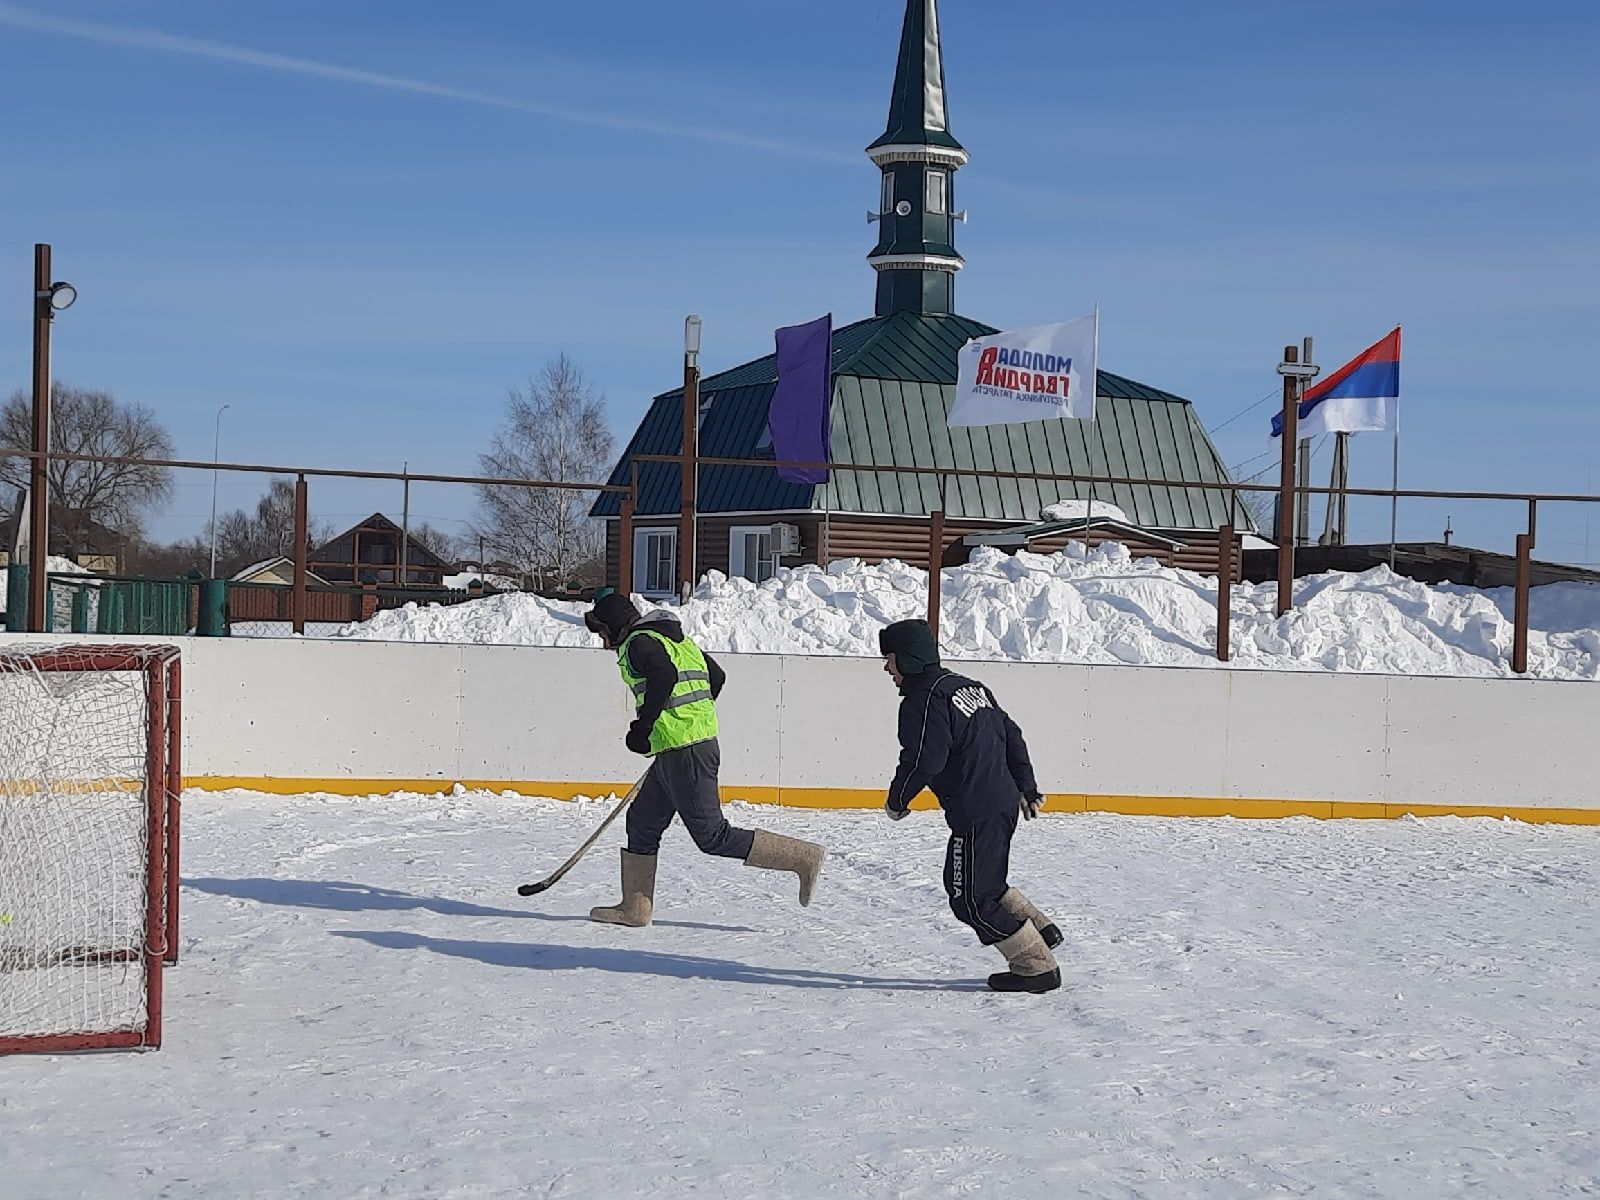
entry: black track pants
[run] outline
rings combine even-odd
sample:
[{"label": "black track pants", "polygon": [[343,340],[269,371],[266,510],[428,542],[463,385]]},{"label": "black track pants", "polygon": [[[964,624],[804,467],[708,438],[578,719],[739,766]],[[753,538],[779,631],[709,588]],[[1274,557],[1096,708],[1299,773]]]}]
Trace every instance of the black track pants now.
[{"label": "black track pants", "polygon": [[991,945],[1017,932],[1023,923],[1000,906],[1000,898],[1007,889],[1010,845],[1018,820],[1018,809],[1013,805],[1002,815],[991,816],[951,834],[944,869],[944,883],[954,916],[974,930],[982,944]]},{"label": "black track pants", "polygon": [[633,854],[656,855],[662,835],[675,815],[679,815],[699,850],[714,856],[746,859],[750,852],[754,832],[732,826],[722,815],[718,786],[720,750],[716,739],[657,754],[645,783],[626,814],[627,848]]}]

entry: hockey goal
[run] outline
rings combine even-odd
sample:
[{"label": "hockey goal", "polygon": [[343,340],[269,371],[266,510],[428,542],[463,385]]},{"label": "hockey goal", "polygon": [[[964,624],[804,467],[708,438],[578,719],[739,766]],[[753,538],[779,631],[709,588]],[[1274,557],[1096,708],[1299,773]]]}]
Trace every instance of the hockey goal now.
[{"label": "hockey goal", "polygon": [[180,768],[180,662],[173,647],[108,645],[0,646],[0,1053],[157,1046],[161,1043],[162,965],[176,960]]}]

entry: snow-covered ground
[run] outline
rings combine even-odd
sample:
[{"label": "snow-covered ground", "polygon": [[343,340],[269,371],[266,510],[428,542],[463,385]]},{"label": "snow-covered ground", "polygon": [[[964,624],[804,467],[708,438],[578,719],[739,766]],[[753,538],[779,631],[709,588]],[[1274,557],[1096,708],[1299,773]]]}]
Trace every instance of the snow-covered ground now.
[{"label": "snow-covered ground", "polygon": [[700,856],[676,826],[662,851],[657,925],[634,931],[588,923],[587,907],[615,899],[617,835],[611,835],[555,890],[524,902],[513,887],[561,862],[608,808],[475,794],[387,799],[273,798],[239,793],[188,799],[183,962],[167,974],[167,1041],[161,1052],[0,1061],[1,1194],[19,1200],[83,1197],[904,1197],[1575,1196],[1600,1190],[1600,854],[1600,830],[1457,820],[1263,822],[1055,815],[1019,829],[1012,875],[1065,929],[1065,990],[1043,998],[991,995],[980,983],[1000,963],[949,916],[937,877],[945,832],[935,813],[891,825],[879,814],[730,807],[734,820],[823,840],[834,850],[813,907],[798,908],[791,879]]},{"label": "snow-covered ground", "polygon": [[[940,636],[948,658],[1215,667],[1216,579],[1131,557],[1117,542],[1089,551],[1076,542],[1057,555],[1010,555],[980,547],[969,564],[943,571]],[[1276,584],[1242,585],[1233,594],[1232,663],[1233,667],[1467,676],[1508,676],[1512,636],[1512,592],[1419,584],[1380,567],[1362,574],[1331,573],[1298,582],[1295,610],[1284,621],[1276,618]],[[712,573],[679,612],[689,633],[712,651],[876,655],[878,630],[889,621],[926,615],[926,572],[892,561],[874,567],[846,559],[828,566],[787,569],[760,586]],[[510,593],[454,606],[405,606],[339,630],[339,636],[382,640],[535,645],[594,645],[580,618],[585,606]],[[1530,674],[1546,678],[1600,678],[1600,586],[1572,583],[1535,588],[1531,607]]]}]

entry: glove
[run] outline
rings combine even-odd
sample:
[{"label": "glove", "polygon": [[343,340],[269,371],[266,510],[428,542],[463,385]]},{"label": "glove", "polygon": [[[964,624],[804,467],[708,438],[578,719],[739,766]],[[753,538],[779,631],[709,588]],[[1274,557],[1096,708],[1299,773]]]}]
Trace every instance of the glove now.
[{"label": "glove", "polygon": [[1036,792],[1021,796],[1020,802],[1023,819],[1032,820],[1037,816],[1045,803],[1045,798],[1040,794]]},{"label": "glove", "polygon": [[641,722],[636,721],[631,724],[625,740],[626,748],[636,754],[645,755],[650,755],[650,742],[651,730]]},{"label": "glove", "polygon": [[886,801],[884,807],[885,812],[889,818],[894,821],[899,821],[908,815],[909,809],[895,809],[890,802]]}]

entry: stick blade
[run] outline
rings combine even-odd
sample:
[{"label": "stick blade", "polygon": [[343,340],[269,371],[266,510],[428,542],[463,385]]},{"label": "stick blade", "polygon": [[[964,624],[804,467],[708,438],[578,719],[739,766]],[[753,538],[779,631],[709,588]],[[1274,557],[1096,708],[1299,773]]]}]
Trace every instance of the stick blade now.
[{"label": "stick blade", "polygon": [[518,896],[527,897],[537,895],[545,891],[551,886],[550,881],[540,881],[542,882],[520,885],[517,889]]}]

